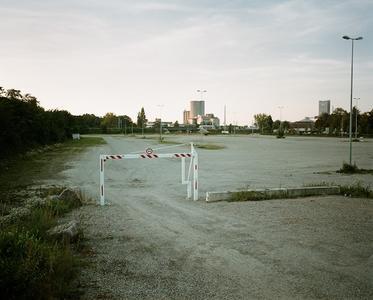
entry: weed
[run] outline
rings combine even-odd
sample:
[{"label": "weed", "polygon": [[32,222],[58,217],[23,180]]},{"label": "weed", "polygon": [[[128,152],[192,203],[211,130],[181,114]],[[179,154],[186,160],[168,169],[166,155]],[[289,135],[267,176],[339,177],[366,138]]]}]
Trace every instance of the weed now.
[{"label": "weed", "polygon": [[356,166],[356,164],[351,165],[347,163],[343,163],[343,165],[341,169],[337,171],[337,173],[352,174],[373,174],[373,170],[371,169],[361,169]]},{"label": "weed", "polygon": [[77,260],[71,253],[69,249],[56,243],[49,243],[26,230],[14,230],[0,232],[0,288],[3,299],[36,299],[67,298],[73,290],[72,283],[77,274],[76,269],[78,265]]},{"label": "weed", "polygon": [[359,182],[351,185],[346,185],[340,186],[340,191],[341,195],[353,197],[364,198],[373,198],[373,192],[370,188],[369,186],[364,186]]},{"label": "weed", "polygon": [[347,163],[343,163],[343,165],[341,169],[336,172],[341,173],[349,173],[347,174],[357,173],[358,169],[359,170],[357,166],[355,165],[357,164],[351,165]]},{"label": "weed", "polygon": [[229,201],[259,201],[263,200],[276,199],[289,198],[289,196],[287,192],[283,191],[279,191],[275,193],[268,193],[264,191],[242,191],[238,192],[233,192]]},{"label": "weed", "polygon": [[[13,222],[3,226],[0,233],[0,288],[2,295],[5,299],[59,299],[76,298],[78,294],[74,280],[77,276],[81,262],[72,252],[70,247],[78,251],[85,248],[82,241],[84,237],[81,229],[78,236],[73,245],[64,242],[51,237],[48,231],[57,224],[57,218],[72,210],[74,206],[71,201],[62,201],[48,199],[45,204],[40,203],[39,205],[33,208],[29,214],[13,221]],[[43,191],[38,191],[42,194],[46,194],[48,190],[54,192],[60,190],[59,186]]]}]

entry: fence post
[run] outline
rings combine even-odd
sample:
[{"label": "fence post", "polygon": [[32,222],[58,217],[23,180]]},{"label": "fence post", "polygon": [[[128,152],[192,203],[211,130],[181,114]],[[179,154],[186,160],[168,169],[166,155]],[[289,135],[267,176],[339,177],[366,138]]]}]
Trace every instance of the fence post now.
[{"label": "fence post", "polygon": [[193,199],[194,201],[198,200],[199,197],[198,192],[199,187],[198,178],[198,156],[197,152],[194,151],[194,148],[193,151],[193,169],[194,173],[193,180],[193,190],[194,188],[193,195],[194,196]]},{"label": "fence post", "polygon": [[181,183],[184,184],[185,184],[185,159],[183,156],[181,159]]},{"label": "fence post", "polygon": [[105,160],[104,160],[103,156],[100,155],[100,202],[101,206],[103,206],[105,205],[104,188],[104,164]]}]

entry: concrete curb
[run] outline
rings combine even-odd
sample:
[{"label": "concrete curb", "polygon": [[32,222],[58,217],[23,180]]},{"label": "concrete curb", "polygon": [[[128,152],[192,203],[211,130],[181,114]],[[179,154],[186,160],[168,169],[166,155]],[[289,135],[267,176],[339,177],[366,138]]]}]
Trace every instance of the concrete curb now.
[{"label": "concrete curb", "polygon": [[[307,196],[330,195],[335,195],[340,193],[340,186],[332,186],[328,187],[324,186],[316,186],[314,187],[287,188],[256,189],[252,190],[244,190],[244,191],[263,194],[264,193],[269,196],[274,196],[279,195],[279,198],[285,198],[280,194],[286,194],[286,198],[303,197]],[[220,192],[206,192],[206,202],[226,201],[230,199],[233,193],[238,192],[243,192],[241,191],[224,191]]]}]

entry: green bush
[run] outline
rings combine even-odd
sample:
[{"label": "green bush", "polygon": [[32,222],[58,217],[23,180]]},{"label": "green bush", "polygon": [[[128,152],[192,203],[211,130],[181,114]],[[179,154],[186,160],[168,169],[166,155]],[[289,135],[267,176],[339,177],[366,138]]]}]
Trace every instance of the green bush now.
[{"label": "green bush", "polygon": [[[70,245],[54,238],[48,234],[48,230],[57,224],[57,217],[61,216],[73,209],[70,201],[54,201],[50,200],[45,204],[41,204],[37,207],[33,208],[30,214],[7,225],[2,226],[0,234],[0,285],[1,297],[4,299],[59,299],[76,298],[78,294],[76,289],[74,280],[78,273],[81,262],[71,251]],[[74,249],[80,245],[74,244]],[[76,240],[79,244],[80,239]]]},{"label": "green bush", "polygon": [[356,164],[352,165],[351,165],[347,163],[343,163],[343,165],[341,169],[337,171],[337,173],[352,174],[373,174],[373,170],[371,169],[362,169],[357,167]]},{"label": "green bush", "polygon": [[75,270],[77,263],[68,248],[64,248],[56,243],[51,244],[43,240],[30,232],[22,230],[15,230],[13,231],[5,231],[0,233],[0,287],[2,299],[40,299],[63,298],[68,297],[71,292],[70,284],[75,277],[76,272]]},{"label": "green bush", "polygon": [[341,169],[336,172],[341,173],[349,173],[347,174],[357,173],[359,169],[358,168],[356,165],[356,164],[351,165],[347,163],[343,163],[343,165]]}]

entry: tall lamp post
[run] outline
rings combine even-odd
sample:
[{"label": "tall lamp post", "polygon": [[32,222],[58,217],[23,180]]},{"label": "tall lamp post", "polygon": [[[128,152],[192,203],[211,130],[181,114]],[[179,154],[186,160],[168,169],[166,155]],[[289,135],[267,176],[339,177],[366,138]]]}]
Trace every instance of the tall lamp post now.
[{"label": "tall lamp post", "polygon": [[358,119],[358,100],[360,100],[360,98],[354,98],[352,99],[356,100],[355,110],[356,114],[355,131],[355,139],[357,140],[358,137],[357,136]]},{"label": "tall lamp post", "polygon": [[350,116],[349,135],[349,143],[350,147],[349,158],[349,162],[351,166],[352,164],[352,109],[353,89],[353,65],[354,45],[354,41],[363,39],[363,37],[352,38],[348,36],[343,36],[342,38],[346,40],[351,40],[352,44],[351,61],[351,81],[350,100]]},{"label": "tall lamp post", "polygon": [[200,93],[200,99],[202,102],[203,98],[203,93],[206,93],[208,91],[206,90],[197,90],[198,93]]}]

